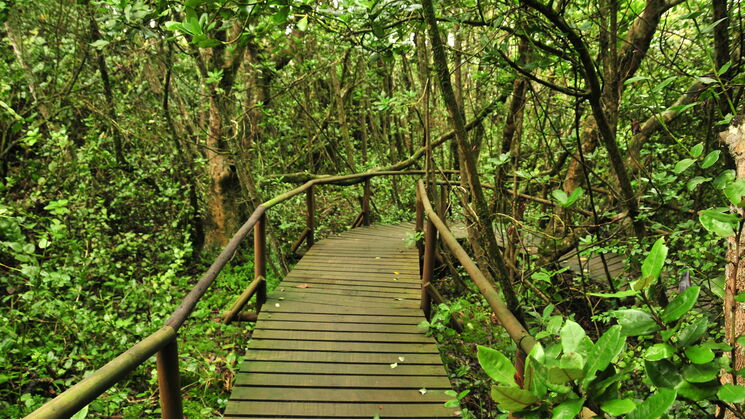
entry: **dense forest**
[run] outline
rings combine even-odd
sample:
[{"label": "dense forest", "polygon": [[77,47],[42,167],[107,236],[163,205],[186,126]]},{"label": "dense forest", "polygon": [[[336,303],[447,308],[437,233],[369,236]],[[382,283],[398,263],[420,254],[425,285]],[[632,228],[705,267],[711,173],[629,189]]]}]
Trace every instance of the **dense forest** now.
[{"label": "dense forest", "polygon": [[[371,214],[376,224],[414,221],[416,179],[425,178],[432,202],[450,222],[466,226],[464,245],[488,281],[496,285],[508,307],[539,342],[526,357],[510,339],[465,271],[444,248],[439,252],[435,286],[444,297],[425,326],[437,340],[454,388],[453,401],[464,417],[613,417],[745,417],[745,307],[745,260],[741,258],[745,223],[745,29],[739,0],[341,0],[321,1],[255,0],[0,0],[0,385],[0,417],[23,417],[158,328],[255,208],[276,195],[323,176],[386,171],[407,171],[407,175],[372,178]],[[254,269],[250,243],[241,248],[178,334],[185,414],[193,418],[221,415],[253,323],[220,324],[220,314],[246,286]],[[78,416],[151,416],[160,414],[154,361],[149,361],[89,405]],[[305,228],[305,200],[301,196],[274,208],[268,219],[268,283],[271,290],[297,260],[291,248]],[[359,212],[362,187],[338,184],[316,188],[317,239],[347,229]],[[525,364],[525,376],[515,381],[515,359]],[[411,246],[423,237],[412,233]]]}]

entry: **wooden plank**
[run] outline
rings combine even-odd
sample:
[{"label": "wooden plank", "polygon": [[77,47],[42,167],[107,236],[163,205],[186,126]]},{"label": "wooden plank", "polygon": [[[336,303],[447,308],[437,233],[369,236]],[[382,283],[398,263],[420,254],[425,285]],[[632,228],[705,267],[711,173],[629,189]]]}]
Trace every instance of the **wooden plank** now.
[{"label": "wooden plank", "polygon": [[393,280],[393,277],[403,281],[414,282],[420,281],[419,275],[403,273],[395,274],[393,272],[387,273],[375,273],[353,272],[338,272],[318,270],[309,270],[294,270],[286,277],[291,278],[300,277],[307,278],[311,278],[323,276],[324,278],[335,279],[357,280],[380,281]]},{"label": "wooden plank", "polygon": [[392,376],[372,375],[366,376],[344,375],[306,374],[242,373],[236,376],[235,386],[251,386],[302,387],[347,388],[368,388],[372,389],[387,388],[414,389],[424,388],[431,389],[450,389],[451,385],[447,377],[441,376]]},{"label": "wooden plank", "polygon": [[[378,296],[385,297],[405,295],[414,295],[418,292],[418,287],[411,286],[405,287],[386,287],[387,283],[380,284],[376,286],[354,285],[344,285],[328,284],[316,281],[310,282],[300,282],[284,283],[284,285],[292,285],[279,288],[280,292],[285,292],[300,291],[306,292],[320,291],[329,294],[356,295],[347,292],[356,292],[363,296]],[[388,281],[395,284],[399,281]]]},{"label": "wooden plank", "polygon": [[243,358],[247,361],[291,361],[358,364],[365,363],[389,364],[400,362],[399,356],[403,356],[407,364],[442,365],[439,354],[415,353],[400,354],[396,353],[343,352],[306,351],[268,350],[249,350]]},{"label": "wooden plank", "polygon": [[407,300],[418,300],[420,296],[415,293],[417,292],[406,291],[380,292],[376,291],[348,289],[347,290],[327,289],[322,286],[316,286],[303,289],[293,288],[287,288],[283,291],[275,291],[275,295],[279,297],[283,297],[303,295],[325,297],[332,297],[337,299],[347,297],[361,297],[365,299],[387,301],[402,299]]},{"label": "wooden plank", "polygon": [[453,417],[455,409],[444,407],[442,403],[348,403],[342,402],[330,403],[308,402],[286,403],[278,403],[271,401],[237,401],[228,405],[225,412],[225,416],[247,416],[241,412],[251,412],[250,415],[255,416],[294,417],[340,417],[351,418],[358,417],[371,418],[377,415],[384,418],[405,417]]},{"label": "wooden plank", "polygon": [[283,330],[287,331],[294,330],[323,331],[352,332],[381,332],[404,333],[421,333],[426,330],[419,328],[414,324],[389,324],[367,323],[339,323],[335,322],[331,323],[313,322],[283,321],[279,321],[268,318],[264,318],[257,326],[257,329],[270,330]]},{"label": "wooden plank", "polygon": [[360,281],[347,281],[335,279],[316,279],[312,281],[302,281],[298,279],[281,281],[283,286],[279,288],[310,288],[317,287],[326,290],[334,289],[339,290],[368,290],[383,293],[416,292],[420,289],[419,284],[412,285],[398,281],[390,281],[382,283],[371,282],[367,283]]},{"label": "wooden plank", "polygon": [[294,340],[273,340],[257,339],[253,338],[249,344],[249,349],[293,350],[324,351],[331,352],[335,351],[340,352],[364,352],[397,354],[397,356],[404,356],[411,353],[428,353],[439,354],[434,344],[430,343],[388,343],[366,342],[311,341]]},{"label": "wooden plank", "polygon": [[376,316],[381,315],[392,315],[421,317],[421,311],[417,308],[392,308],[357,306],[339,306],[319,303],[307,302],[300,304],[292,304],[292,302],[270,298],[262,309],[262,312],[275,313],[308,313],[331,314],[347,314]]},{"label": "wooden plank", "polygon": [[344,290],[348,289],[367,290],[379,290],[379,292],[397,292],[397,290],[409,291],[414,290],[420,290],[419,284],[409,284],[399,281],[387,281],[383,283],[377,282],[335,280],[322,278],[317,278],[310,281],[302,281],[300,278],[294,279],[287,279],[281,283],[285,287],[295,287],[302,286],[299,288],[316,287],[321,287],[325,289],[335,289]]},{"label": "wooden plank", "polygon": [[347,342],[375,342],[398,343],[433,343],[433,338],[425,336],[423,332],[417,333],[365,332],[329,331],[279,330],[258,329],[252,334],[252,339],[293,340],[322,341]]},{"label": "wooden plank", "polygon": [[266,320],[288,321],[295,322],[335,323],[375,324],[386,325],[398,324],[415,325],[419,323],[422,319],[422,315],[412,316],[383,316],[357,315],[335,314],[317,314],[295,313],[271,313],[262,311],[259,316],[259,324]]},{"label": "wooden plank", "polygon": [[[340,375],[348,375],[352,373],[357,376],[376,375],[409,376],[437,376],[446,377],[446,373],[443,367],[439,365],[411,365],[401,362],[397,362],[389,364],[354,364],[299,362],[282,361],[278,362],[256,361],[246,361],[240,367],[240,373],[276,373]],[[390,366],[395,364],[395,368]]]},{"label": "wooden plank", "polygon": [[[300,401],[334,401],[379,403],[384,402],[406,402],[413,403],[434,402],[443,403],[453,398],[445,394],[443,390],[428,390],[424,395],[418,390],[367,389],[363,392],[356,389],[328,389],[306,388],[297,387],[293,388],[259,387],[235,387],[231,396],[231,400]],[[289,395],[292,400],[285,400]]]},{"label": "wooden plank", "polygon": [[417,265],[415,268],[414,263],[403,265],[396,268],[382,267],[372,265],[338,264],[314,262],[315,263],[301,263],[296,266],[293,271],[304,271],[325,272],[332,271],[338,273],[347,272],[356,274],[365,273],[369,273],[389,275],[419,277],[419,269]]},{"label": "wooden plank", "polygon": [[322,304],[337,307],[351,307],[356,308],[362,304],[367,308],[392,309],[410,308],[415,309],[419,307],[417,302],[413,300],[401,298],[382,298],[357,296],[345,298],[337,295],[330,295],[306,293],[273,293],[271,300],[280,305],[289,303],[300,304]]}]

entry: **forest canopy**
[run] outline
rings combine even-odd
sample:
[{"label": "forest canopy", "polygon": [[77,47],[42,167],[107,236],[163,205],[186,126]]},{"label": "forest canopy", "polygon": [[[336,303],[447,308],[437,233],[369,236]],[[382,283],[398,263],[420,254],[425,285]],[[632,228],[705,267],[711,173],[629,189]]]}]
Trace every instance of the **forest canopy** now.
[{"label": "forest canopy", "polygon": [[[528,417],[620,416],[637,417],[744,417],[745,261],[742,256],[745,199],[744,39],[741,2],[722,0],[421,0],[241,1],[231,0],[0,0],[0,387],[0,416],[17,417],[31,412],[158,328],[247,218],[262,203],[309,180],[343,174],[408,171],[407,175],[372,178],[371,214],[376,224],[414,221],[416,179],[424,178],[433,204],[450,225],[465,226],[464,248],[538,344],[525,355],[504,331],[469,276],[444,247],[439,251],[435,286],[444,297],[425,326],[437,340],[455,392],[452,403],[464,417],[506,417],[507,411]],[[253,323],[219,324],[220,313],[246,286],[255,266],[248,244],[241,248],[180,332],[182,387],[186,416],[216,416],[223,411]],[[90,404],[80,415],[153,415],[160,412],[154,363],[149,362]],[[275,286],[296,262],[294,240],[305,233],[305,200],[296,197],[271,210],[267,230],[269,288]],[[316,187],[316,237],[346,230],[358,214],[363,188],[350,183]],[[525,363],[525,377],[511,378],[516,358]],[[423,238],[412,233],[410,245]]]}]

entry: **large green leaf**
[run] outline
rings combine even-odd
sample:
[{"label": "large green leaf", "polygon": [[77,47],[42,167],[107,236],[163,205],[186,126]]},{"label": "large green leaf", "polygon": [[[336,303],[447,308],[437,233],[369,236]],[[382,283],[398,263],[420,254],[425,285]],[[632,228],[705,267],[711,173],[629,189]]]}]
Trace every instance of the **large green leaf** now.
[{"label": "large green leaf", "polygon": [[477,355],[480,365],[489,376],[498,383],[510,386],[518,386],[515,382],[514,377],[516,370],[514,366],[508,358],[498,351],[484,346],[478,346],[478,350]]},{"label": "large green leaf", "polygon": [[620,416],[628,413],[636,409],[636,404],[630,399],[615,399],[602,404],[601,409],[607,413],[613,416]]},{"label": "large green leaf", "polygon": [[659,361],[644,361],[645,371],[654,385],[660,387],[674,388],[683,381],[683,378],[679,371],[680,367],[669,360],[664,359]]},{"label": "large green leaf", "polygon": [[552,419],[573,419],[578,415],[582,408],[585,400],[583,397],[579,399],[572,399],[564,401],[553,409],[553,414]]},{"label": "large green leaf", "polygon": [[513,412],[518,412],[539,401],[539,399],[529,391],[517,387],[503,386],[492,386],[491,395],[493,399],[502,409]]},{"label": "large green leaf", "polygon": [[711,362],[714,358],[714,353],[710,348],[702,346],[690,346],[685,349],[685,353],[688,358],[692,363],[697,364],[705,364]]},{"label": "large green leaf", "polygon": [[684,366],[683,371],[683,378],[687,381],[693,383],[705,383],[713,380],[717,378],[721,368],[717,361],[699,364],[692,364]]},{"label": "large green leaf", "polygon": [[700,290],[700,286],[691,286],[675,297],[665,308],[660,317],[664,322],[671,322],[677,320],[692,308],[695,304],[699,295]]},{"label": "large green leaf", "polygon": [[651,315],[643,311],[636,309],[624,309],[610,312],[610,315],[616,318],[621,326],[623,334],[627,336],[636,336],[654,333],[660,328]]},{"label": "large green leaf", "polygon": [[629,419],[656,419],[662,416],[673,404],[677,396],[677,392],[673,389],[661,388],[646,400],[637,406],[637,408],[628,414],[626,418]]},{"label": "large green leaf", "polygon": [[681,329],[677,336],[678,338],[678,347],[685,347],[692,344],[704,335],[708,327],[708,320],[705,318],[700,318],[695,321],[689,326]]},{"label": "large green leaf", "polygon": [[729,199],[732,204],[736,206],[740,206],[743,196],[745,196],[745,180],[741,179],[738,179],[733,182],[729,184],[725,187],[724,192],[725,196]]},{"label": "large green leaf", "polygon": [[644,357],[645,359],[651,361],[657,361],[670,358],[675,354],[675,348],[667,343],[659,343],[653,345],[646,350]]},{"label": "large green leaf", "polygon": [[622,326],[615,325],[610,328],[598,339],[588,357],[585,367],[586,378],[585,385],[595,377],[597,371],[602,371],[609,365],[612,360],[620,354],[625,345],[625,338],[622,334]]},{"label": "large green leaf", "polygon": [[673,170],[676,174],[680,174],[681,173],[687,169],[696,162],[695,161],[695,160],[690,158],[686,158],[677,162]]},{"label": "large green leaf", "polygon": [[659,276],[661,272],[668,253],[668,249],[664,242],[664,238],[660,237],[655,243],[641,266],[642,274],[641,279],[637,281],[633,288],[636,290],[643,290],[652,284]]},{"label": "large green leaf", "polygon": [[555,366],[548,369],[548,378],[550,383],[554,384],[563,385],[575,380],[582,378],[584,375],[584,371],[579,368],[562,368]]},{"label": "large green leaf", "polygon": [[731,384],[723,384],[717,393],[718,398],[722,401],[729,403],[741,403],[745,401],[745,387]]},{"label": "large green leaf", "polygon": [[732,235],[740,222],[740,217],[735,214],[727,213],[728,208],[714,208],[712,209],[702,210],[699,214],[699,220],[705,229],[722,237],[728,237]]},{"label": "large green leaf", "polygon": [[575,322],[571,320],[567,320],[562,328],[560,332],[561,343],[563,352],[566,353],[575,352],[580,343],[586,334],[583,328]]},{"label": "large green leaf", "polygon": [[702,153],[703,152],[704,144],[703,142],[700,142],[690,149],[690,153],[694,158],[698,158]]},{"label": "large green leaf", "polygon": [[709,399],[715,396],[720,387],[719,383],[715,381],[704,383],[692,383],[685,381],[675,388],[677,389],[679,395],[696,401]]},{"label": "large green leaf", "polygon": [[717,162],[720,156],[721,152],[720,150],[714,150],[707,154],[707,155],[703,160],[701,164],[701,169],[705,169],[711,166]]}]

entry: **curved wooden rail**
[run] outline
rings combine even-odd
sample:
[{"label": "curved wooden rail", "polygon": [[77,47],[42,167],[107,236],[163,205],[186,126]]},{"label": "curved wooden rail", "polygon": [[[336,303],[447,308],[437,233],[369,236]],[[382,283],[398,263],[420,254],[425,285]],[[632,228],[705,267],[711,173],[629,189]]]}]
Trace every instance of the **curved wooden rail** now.
[{"label": "curved wooden rail", "polygon": [[[419,171],[373,171],[339,176],[323,176],[308,181],[296,188],[275,197],[259,205],[236,233],[165,323],[163,327],[140,341],[92,374],[31,413],[27,418],[61,418],[70,417],[104,392],[156,353],[162,418],[183,418],[176,339],[178,331],[203,296],[225,266],[233,257],[239,246],[252,230],[254,231],[254,251],[255,279],[266,276],[265,230],[266,226],[266,210],[302,193],[308,193],[308,228],[312,230],[306,234],[306,239],[311,246],[313,241],[314,213],[313,186],[323,184],[349,185],[364,182],[365,188],[361,217],[364,223],[369,222],[370,178],[380,176],[419,175]],[[257,310],[266,298],[266,281],[259,281],[256,286]]]},{"label": "curved wooden rail", "polygon": [[423,309],[427,312],[429,297],[425,296],[426,290],[432,279],[432,269],[434,262],[434,252],[436,245],[436,236],[438,232],[443,242],[459,261],[476,285],[496,315],[498,320],[513,340],[527,355],[537,342],[508,308],[498,292],[486,278],[459,243],[455,237],[432,207],[423,180],[418,180],[417,185],[417,230],[422,232],[424,215],[427,219],[427,226],[425,232],[425,241],[422,285]]}]

